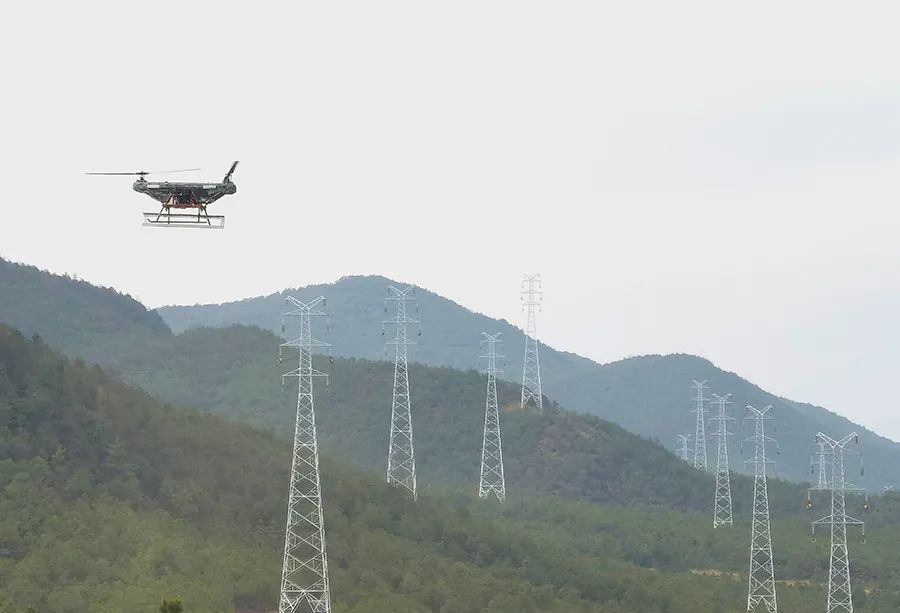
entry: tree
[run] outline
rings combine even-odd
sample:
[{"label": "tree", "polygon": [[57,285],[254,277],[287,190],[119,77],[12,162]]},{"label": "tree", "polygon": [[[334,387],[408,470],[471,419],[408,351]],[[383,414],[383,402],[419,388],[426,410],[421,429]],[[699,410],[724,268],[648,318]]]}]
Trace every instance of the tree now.
[{"label": "tree", "polygon": [[183,613],[183,608],[182,604],[180,600],[172,600],[174,601],[163,600],[160,609],[160,613]]}]

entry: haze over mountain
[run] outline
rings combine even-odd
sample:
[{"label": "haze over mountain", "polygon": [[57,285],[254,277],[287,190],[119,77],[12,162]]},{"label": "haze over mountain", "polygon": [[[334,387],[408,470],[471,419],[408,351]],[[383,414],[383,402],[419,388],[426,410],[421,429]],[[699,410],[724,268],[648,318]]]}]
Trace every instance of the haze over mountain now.
[{"label": "haze over mountain", "polygon": [[[294,401],[281,390],[281,374],[289,365],[275,363],[279,338],[256,327],[204,328],[176,336],[162,324],[157,314],[116,293],[60,277],[52,277],[26,266],[0,266],[0,306],[0,321],[14,321],[28,333],[35,333],[68,353],[100,364],[124,379],[173,404],[194,407],[279,432],[291,432]],[[535,490],[588,501],[652,503],[699,510],[706,507],[704,492],[710,488],[710,477],[696,472],[657,446],[610,423],[550,407],[542,417],[523,414],[517,410],[515,387],[501,384],[505,458],[510,481]],[[476,482],[484,407],[484,381],[476,372],[413,365],[412,373],[419,482],[459,482],[470,485]],[[391,374],[388,363],[339,358],[331,368],[331,392],[318,396],[320,440],[341,456],[363,468],[382,467],[387,445]],[[74,306],[53,326],[43,324],[42,307],[53,304],[52,295]],[[782,497],[781,504],[793,506],[797,493]],[[98,312],[104,316],[102,326],[89,323]],[[33,302],[35,309],[18,308]]]},{"label": "haze over mountain", "polygon": [[[113,290],[98,288],[87,283],[39,271],[32,267],[0,261],[0,319],[30,334],[36,333],[68,354],[111,367],[130,381],[144,386],[159,397],[247,418],[247,412],[283,411],[272,389],[257,383],[244,388],[233,382],[251,380],[260,372],[271,378],[277,371],[264,353],[278,342],[253,331],[207,341],[210,351],[193,354],[202,335],[174,336],[159,315]],[[824,410],[776,398],[733,374],[721,371],[705,360],[688,356],[652,356],[603,365],[542,346],[542,364],[547,395],[566,406],[595,414],[645,436],[655,437],[672,449],[676,432],[693,432],[690,397],[690,378],[708,378],[713,390],[733,393],[737,408],[746,403],[775,405],[782,453],[778,460],[777,475],[796,480],[809,480],[809,456],[815,431],[846,432],[856,428],[847,421]],[[441,297],[419,289],[424,332],[415,359],[439,364],[441,360],[466,368],[473,367],[481,330],[502,330],[506,338],[507,376],[517,371],[522,361],[514,347],[523,340],[521,332],[512,326],[469,311]],[[383,339],[380,333],[384,310],[380,304],[387,279],[348,278],[334,284],[298,290],[302,297],[326,292],[332,314],[330,339],[337,355],[382,356]],[[900,449],[897,444],[860,429],[869,470],[860,481],[877,491],[886,483],[900,482]],[[280,332],[281,298],[276,295],[221,307],[226,311],[250,304],[257,310],[257,317]],[[732,441],[732,469],[743,470],[738,442],[742,437],[739,423]],[[365,401],[387,407],[390,392],[388,385]],[[209,323],[225,324],[225,320],[209,317]],[[200,307],[211,314],[220,307]]]},{"label": "haze over mountain", "polygon": [[[894,468],[900,456],[900,445],[823,408],[778,397],[729,372],[721,370],[707,360],[690,355],[642,356],[602,365],[572,353],[561,352],[542,344],[540,357],[544,393],[567,407],[604,418],[639,434],[659,440],[665,446],[673,449],[677,433],[694,433],[691,380],[707,380],[711,392],[732,394],[737,419],[735,442],[742,438],[741,420],[744,405],[773,405],[782,450],[778,462],[779,474],[795,480],[809,479],[809,458],[817,430],[839,435],[858,430],[870,469],[862,480],[873,488],[900,480],[900,469]],[[217,305],[172,306],[156,309],[175,332],[198,326],[256,325],[280,334],[285,294],[304,298],[326,295],[331,318],[329,341],[333,343],[335,355],[383,360],[385,353],[381,322],[387,318],[383,300],[388,286],[403,283],[377,276],[345,277],[334,283],[291,289],[276,294]],[[423,334],[412,359],[428,364],[461,368],[475,367],[481,331],[501,331],[505,342],[506,367],[504,376],[515,383],[521,375],[524,341],[523,331],[506,321],[475,313],[448,299],[421,288],[417,292]],[[732,467],[742,469],[738,453]]]}]

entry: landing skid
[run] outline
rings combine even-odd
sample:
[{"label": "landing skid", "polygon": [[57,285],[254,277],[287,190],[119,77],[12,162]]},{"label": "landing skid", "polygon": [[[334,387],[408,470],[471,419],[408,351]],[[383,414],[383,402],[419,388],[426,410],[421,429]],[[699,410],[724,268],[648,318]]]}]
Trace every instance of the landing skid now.
[{"label": "landing skid", "polygon": [[144,220],[143,226],[156,227],[175,227],[190,228],[213,229],[223,229],[225,224],[225,220],[224,216],[216,215],[208,215],[204,212],[197,214],[171,213],[165,210],[155,213],[143,212]]},{"label": "landing skid", "polygon": [[[144,226],[169,227],[192,227],[212,229],[224,229],[224,216],[211,216],[207,214],[206,205],[199,203],[192,192],[187,201],[180,201],[176,194],[169,197],[158,213],[144,213]],[[179,213],[172,213],[172,209],[178,210],[191,209],[197,209],[197,214]]]}]

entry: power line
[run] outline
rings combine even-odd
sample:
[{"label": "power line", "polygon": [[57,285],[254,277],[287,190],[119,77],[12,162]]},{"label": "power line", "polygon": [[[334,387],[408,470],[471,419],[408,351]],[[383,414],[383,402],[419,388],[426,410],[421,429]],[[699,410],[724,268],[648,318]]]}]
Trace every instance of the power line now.
[{"label": "power line", "polygon": [[284,552],[279,613],[296,613],[303,610],[312,613],[330,613],[331,607],[322,503],[313,393],[313,377],[328,377],[313,367],[312,348],[329,346],[311,338],[311,317],[325,315],[318,307],[325,307],[325,298],[320,297],[306,303],[289,296],[286,300],[293,308],[284,316],[300,318],[300,336],[296,339],[282,344],[279,350],[280,359],[284,348],[297,348],[299,356],[298,368],[283,375],[282,384],[289,377],[298,378],[298,394]]}]

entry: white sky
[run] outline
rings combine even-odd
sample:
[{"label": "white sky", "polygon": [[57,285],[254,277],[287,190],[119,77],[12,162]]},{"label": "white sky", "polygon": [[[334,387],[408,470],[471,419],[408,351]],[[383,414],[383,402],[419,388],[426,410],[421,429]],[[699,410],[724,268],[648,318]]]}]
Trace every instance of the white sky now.
[{"label": "white sky", "polygon": [[[688,352],[702,355],[776,393],[826,406],[900,440],[900,414],[893,384],[900,370],[900,50],[895,3],[762,2],[746,5],[718,2],[366,2],[17,3],[6,8],[0,35],[4,80],[0,138],[3,190],[0,255],[124,290],[150,305],[230,300],[351,274],[379,273],[419,284],[489,314],[519,322],[518,284],[522,271],[541,271],[547,292],[539,329],[547,343],[604,361],[642,353]],[[141,228],[140,211],[153,209],[153,202],[131,191],[130,179],[85,177],[84,171],[203,166],[196,178],[221,178],[232,159],[239,159],[238,194],[214,206],[229,219],[222,233]]]}]

